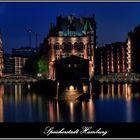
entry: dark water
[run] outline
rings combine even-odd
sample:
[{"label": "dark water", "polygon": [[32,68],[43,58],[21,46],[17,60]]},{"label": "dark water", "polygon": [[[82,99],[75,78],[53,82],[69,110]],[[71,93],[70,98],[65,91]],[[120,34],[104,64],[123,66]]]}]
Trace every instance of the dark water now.
[{"label": "dark water", "polygon": [[59,101],[49,100],[44,96],[39,95],[35,93],[30,93],[28,89],[28,85],[24,84],[8,84],[6,85],[0,85],[0,122],[140,122],[140,93],[136,89],[139,85],[136,87],[130,84],[124,84],[112,85],[114,84],[106,85],[100,85],[100,97],[94,100],[89,100],[89,102],[69,101]]}]

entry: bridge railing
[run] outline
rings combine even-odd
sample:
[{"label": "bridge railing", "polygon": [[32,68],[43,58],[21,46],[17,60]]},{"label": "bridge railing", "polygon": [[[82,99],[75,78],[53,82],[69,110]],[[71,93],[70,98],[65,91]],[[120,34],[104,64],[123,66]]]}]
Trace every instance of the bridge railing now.
[{"label": "bridge railing", "polygon": [[0,83],[4,83],[11,82],[9,83],[16,82],[35,82],[38,80],[36,78],[26,75],[7,75],[0,78]]},{"label": "bridge railing", "polygon": [[95,81],[104,82],[128,82],[126,81],[131,82],[136,82],[140,81],[140,74],[134,73],[113,73],[115,74],[111,73],[113,74],[101,75],[95,75],[94,78]]}]

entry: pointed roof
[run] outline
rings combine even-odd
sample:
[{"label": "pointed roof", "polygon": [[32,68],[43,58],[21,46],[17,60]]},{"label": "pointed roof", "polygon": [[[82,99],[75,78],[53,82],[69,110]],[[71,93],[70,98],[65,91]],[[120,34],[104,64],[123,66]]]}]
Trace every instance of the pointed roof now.
[{"label": "pointed roof", "polygon": [[93,30],[91,25],[88,19],[87,19],[84,26],[84,31],[92,31]]}]

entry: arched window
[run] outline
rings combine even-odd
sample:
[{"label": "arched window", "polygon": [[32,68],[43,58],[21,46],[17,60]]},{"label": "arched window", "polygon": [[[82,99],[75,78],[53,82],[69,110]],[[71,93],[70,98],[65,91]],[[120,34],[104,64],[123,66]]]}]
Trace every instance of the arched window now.
[{"label": "arched window", "polygon": [[77,41],[74,45],[74,49],[80,52],[82,52],[84,49],[84,45],[81,41],[78,45]]},{"label": "arched window", "polygon": [[79,51],[83,51],[84,49],[84,45],[81,41],[79,44]]},{"label": "arched window", "polygon": [[74,50],[78,50],[78,43],[76,41],[74,44]]},{"label": "arched window", "polygon": [[66,43],[64,41],[62,44],[62,50],[65,50],[66,46]]},{"label": "arched window", "polygon": [[72,49],[72,43],[70,42],[66,43],[68,44],[64,43],[63,42],[62,47],[63,51],[68,52],[70,52]]},{"label": "arched window", "polygon": [[58,43],[57,42],[54,46],[55,51],[56,50],[60,50],[59,49],[60,44]]}]

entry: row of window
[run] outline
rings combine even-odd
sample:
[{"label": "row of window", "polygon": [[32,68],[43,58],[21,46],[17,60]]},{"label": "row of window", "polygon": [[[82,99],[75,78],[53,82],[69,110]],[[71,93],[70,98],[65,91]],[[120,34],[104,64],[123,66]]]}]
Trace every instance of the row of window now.
[{"label": "row of window", "polygon": [[64,64],[63,63],[62,68],[82,68],[83,66],[83,64]]},{"label": "row of window", "polygon": [[60,50],[58,49],[62,48],[63,51],[71,51],[73,48],[78,51],[82,51],[86,48],[85,47],[83,43],[75,43],[73,46],[72,43],[63,43],[61,47],[57,42],[57,44],[54,45],[54,49],[56,50]]}]

